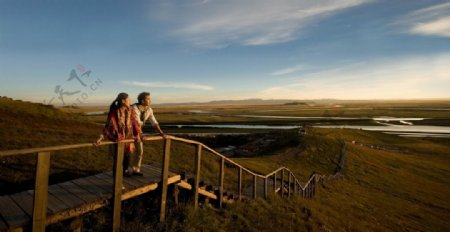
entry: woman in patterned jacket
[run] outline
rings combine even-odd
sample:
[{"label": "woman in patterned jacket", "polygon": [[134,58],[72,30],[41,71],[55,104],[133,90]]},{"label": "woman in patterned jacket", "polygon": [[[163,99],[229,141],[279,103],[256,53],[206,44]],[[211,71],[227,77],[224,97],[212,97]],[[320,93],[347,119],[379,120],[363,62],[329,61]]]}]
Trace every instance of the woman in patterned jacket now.
[{"label": "woman in patterned jacket", "polygon": [[[95,145],[99,145],[105,136],[109,140],[114,142],[118,142],[122,140],[134,138],[137,143],[141,140],[139,135],[140,129],[131,119],[132,115],[130,108],[130,101],[129,97],[127,93],[120,93],[110,106],[109,112],[105,126],[103,130],[103,133],[100,137],[96,142]],[[135,148],[134,143],[125,143],[123,166],[124,176],[130,176],[131,174],[129,169],[130,159],[130,154],[134,152]],[[117,151],[117,144],[114,144],[111,148],[111,152],[115,155]]]}]

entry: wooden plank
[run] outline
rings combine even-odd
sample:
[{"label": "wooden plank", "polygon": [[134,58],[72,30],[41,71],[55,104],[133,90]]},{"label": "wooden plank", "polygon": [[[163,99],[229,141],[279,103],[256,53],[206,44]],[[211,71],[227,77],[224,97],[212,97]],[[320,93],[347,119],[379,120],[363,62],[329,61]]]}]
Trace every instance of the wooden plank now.
[{"label": "wooden plank", "polygon": [[[154,170],[149,167],[142,167],[142,169],[147,171],[149,173],[147,177],[143,176],[145,177],[145,182],[148,183],[157,183],[161,181],[161,175],[163,174],[161,169],[158,171]],[[169,177],[174,176],[169,173],[168,174],[167,176]]]},{"label": "wooden plank", "polygon": [[78,207],[84,204],[85,202],[81,199],[69,192],[65,190],[65,189],[58,185],[53,185],[49,186],[49,195],[53,195],[51,196],[55,198],[60,202],[63,202],[64,204],[59,206],[60,209],[56,209],[57,211],[61,210],[62,209],[73,208]]},{"label": "wooden plank", "polygon": [[48,197],[48,182],[49,178],[50,158],[50,152],[39,152],[37,154],[36,171],[36,175],[34,197],[33,210],[32,231],[44,231],[46,226],[47,209]]},{"label": "wooden plank", "polygon": [[292,176],[291,172],[288,172],[288,197],[292,196],[291,195],[291,180]]},{"label": "wooden plank", "polygon": [[108,182],[103,176],[103,178],[98,176],[100,175],[96,175],[85,179],[86,181],[90,182],[96,186],[102,189],[104,194],[109,198],[112,196],[112,178],[109,178],[110,182]]},{"label": "wooden plank", "polygon": [[276,171],[273,175],[273,187],[274,193],[276,193],[276,189],[277,189],[276,185],[277,177],[277,173]]},{"label": "wooden plank", "polygon": [[167,188],[168,182],[169,169],[170,155],[170,150],[171,142],[170,138],[166,138],[164,141],[163,163],[162,165],[161,180],[162,183],[161,188],[160,212],[160,222],[164,222],[165,220],[166,205],[168,186]]},{"label": "wooden plank", "polygon": [[[50,188],[49,186],[48,199],[48,206],[47,204],[48,209],[48,213],[51,214],[58,212],[64,209],[70,208],[70,205],[68,205],[57,198],[50,193]],[[34,190],[28,190],[27,192],[32,195],[34,194]]]},{"label": "wooden plank", "polygon": [[[140,168],[146,169],[153,178],[155,178],[160,181],[161,180],[160,178],[162,173],[162,169],[154,166],[152,165],[142,165],[142,167]],[[180,174],[178,174],[170,171],[170,169],[169,168],[168,176],[171,177],[178,175]]]},{"label": "wooden plank", "polygon": [[0,231],[7,231],[8,227],[5,221],[2,219],[1,214],[0,215]]},{"label": "wooden plank", "polygon": [[267,199],[268,189],[268,178],[265,178],[264,181],[264,198]]},{"label": "wooden plank", "polygon": [[0,205],[2,206],[0,209],[0,214],[8,226],[9,229],[12,229],[24,226],[30,223],[31,219],[26,212],[23,211],[21,207],[16,204],[15,201],[8,196],[0,196]]},{"label": "wooden plank", "polygon": [[194,207],[195,209],[198,208],[198,201],[199,187],[200,177],[201,159],[202,145],[200,144],[199,143],[196,147],[195,166],[195,171],[194,188],[194,192],[193,190],[194,196]]},{"label": "wooden plank", "polygon": [[[147,173],[146,173],[142,170],[140,171],[146,176],[141,176],[125,177],[124,176],[123,181],[122,183],[126,190],[132,190],[141,187],[145,184],[144,178],[146,177]],[[107,176],[111,179],[113,179],[112,173],[106,173]]]},{"label": "wooden plank", "polygon": [[66,190],[81,199],[86,203],[90,203],[100,199],[100,198],[93,194],[87,190],[83,188],[82,188],[71,181],[67,181],[69,182],[60,183],[59,185]]},{"label": "wooden plank", "polygon": [[[157,189],[159,185],[159,183],[148,183],[139,188],[129,191],[131,190],[125,190],[123,194],[122,195],[122,200],[124,200],[143,194]],[[168,178],[168,185],[178,182],[181,180],[181,176],[180,175],[176,175]]]},{"label": "wooden plank", "polygon": [[[143,184],[141,180],[144,180],[144,177],[142,176],[134,176],[131,178],[123,178],[123,186],[125,187],[126,191],[133,190],[141,187],[145,185],[146,184]],[[144,173],[142,170],[140,171],[143,173]]]},{"label": "wooden plank", "polygon": [[219,184],[219,208],[222,208],[223,201],[224,185],[224,178],[225,168],[224,164],[225,160],[226,159],[222,158],[220,160],[220,167]]},{"label": "wooden plank", "polygon": [[[159,177],[151,176],[149,175],[140,177],[123,178],[126,179],[134,179],[139,180],[142,184],[140,187],[132,190],[127,189],[123,190],[122,200],[128,199],[135,196],[154,190],[158,187],[158,181],[160,181]],[[112,177],[110,172],[102,173],[94,176],[94,180],[98,183],[97,185],[103,189],[107,189],[110,190],[112,185]],[[175,175],[168,178],[168,184],[171,184],[180,180],[180,175]],[[141,170],[142,172],[146,172],[145,171],[142,165]],[[111,191],[108,192],[111,193]]]},{"label": "wooden plank", "polygon": [[94,176],[94,177],[99,179],[107,184],[107,188],[108,186],[111,190],[111,194],[112,193],[113,185],[113,176],[111,172],[107,172],[99,174],[98,174]]},{"label": "wooden plank", "polygon": [[294,185],[293,190],[295,196],[297,192],[297,180],[295,177],[294,181]]},{"label": "wooden plank", "polygon": [[27,214],[30,218],[32,217],[33,209],[33,195],[31,194],[27,191],[25,191],[11,195],[10,196],[19,207],[21,207],[22,210],[27,213]]},{"label": "wooden plank", "polygon": [[105,199],[108,198],[108,197],[105,190],[89,181],[89,179],[93,179],[88,177],[89,178],[83,178],[77,179],[72,181],[73,183],[81,188],[85,189],[93,194],[97,196],[101,199]]},{"label": "wooden plank", "polygon": [[281,171],[281,183],[280,187],[281,191],[281,195],[283,198],[283,196],[284,190],[283,192],[284,186],[284,181],[285,171],[283,168]]},{"label": "wooden plank", "polygon": [[156,183],[152,184],[148,184],[139,188],[137,188],[133,190],[125,190],[122,195],[122,201],[128,199],[132,198],[157,189],[158,188],[158,184]]},{"label": "wooden plank", "polygon": [[123,172],[123,168],[122,164],[124,157],[124,153],[125,143],[123,142],[119,142],[117,147],[117,151],[114,157],[113,174],[114,172],[113,191],[113,195],[112,204],[113,208],[112,231],[116,232],[120,231],[120,224],[121,206],[122,184]]},{"label": "wooden plank", "polygon": [[[158,174],[159,172],[159,176],[160,175],[162,171],[161,167],[157,167],[153,165],[155,164],[149,165],[144,164],[144,165],[141,166],[145,168],[146,168],[147,171],[153,175],[154,174]],[[171,173],[169,169],[169,175],[173,174]]]},{"label": "wooden plank", "polygon": [[[207,191],[201,187],[199,189],[199,194],[212,199],[216,200],[219,198],[213,193],[211,193]],[[181,181],[176,185],[180,187],[188,190],[192,190],[192,186],[188,183],[184,181]]]},{"label": "wooden plank", "polygon": [[48,215],[47,222],[47,224],[51,224],[82,215],[100,208],[104,207],[109,204],[107,200],[100,200],[95,202],[81,205],[82,206],[74,207],[70,207],[66,209],[53,214]]}]

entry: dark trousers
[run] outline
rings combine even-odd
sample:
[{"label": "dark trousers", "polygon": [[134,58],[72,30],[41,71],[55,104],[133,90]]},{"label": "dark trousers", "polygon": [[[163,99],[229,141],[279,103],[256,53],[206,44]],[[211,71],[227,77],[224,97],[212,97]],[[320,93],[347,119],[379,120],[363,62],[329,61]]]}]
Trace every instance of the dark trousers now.
[{"label": "dark trousers", "polygon": [[[128,168],[130,164],[130,154],[128,152],[124,152],[124,156],[122,164],[123,170],[124,173]],[[114,159],[114,163],[116,162],[117,156],[118,144],[113,144],[111,145],[110,146],[110,154],[112,154]],[[115,170],[114,171],[115,173]]]}]

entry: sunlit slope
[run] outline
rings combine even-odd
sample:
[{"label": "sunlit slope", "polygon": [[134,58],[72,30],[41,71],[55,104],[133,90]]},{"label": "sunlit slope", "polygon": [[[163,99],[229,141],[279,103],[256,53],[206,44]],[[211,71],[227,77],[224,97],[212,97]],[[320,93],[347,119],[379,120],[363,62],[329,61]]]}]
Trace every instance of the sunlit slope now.
[{"label": "sunlit slope", "polygon": [[95,124],[87,121],[75,114],[65,113],[51,106],[41,104],[19,101],[4,97],[0,97],[0,150],[19,149],[33,147],[39,147],[53,145],[59,145],[83,142],[90,141],[101,133],[101,126]]},{"label": "sunlit slope", "polygon": [[[299,175],[304,176],[313,171],[324,174],[333,173],[337,159],[339,140],[351,141],[355,140],[384,147],[388,147],[393,150],[380,150],[347,142],[346,146],[345,179],[329,182],[318,188],[316,197],[312,200],[294,198],[285,201],[271,198],[268,203],[262,200],[230,206],[223,212],[192,212],[188,210],[176,216],[185,219],[184,224],[173,223],[173,227],[182,226],[190,231],[201,230],[209,231],[210,226],[215,226],[226,231],[242,228],[246,231],[269,231],[274,228],[293,229],[297,231],[317,230],[332,231],[440,231],[448,231],[450,218],[450,155],[448,146],[421,139],[402,138],[375,132],[367,132],[355,130],[327,129],[311,129],[303,140],[304,147],[296,154],[297,148],[288,148],[267,156],[235,160],[263,173],[280,165],[287,166]],[[199,224],[198,217],[202,218]]]}]

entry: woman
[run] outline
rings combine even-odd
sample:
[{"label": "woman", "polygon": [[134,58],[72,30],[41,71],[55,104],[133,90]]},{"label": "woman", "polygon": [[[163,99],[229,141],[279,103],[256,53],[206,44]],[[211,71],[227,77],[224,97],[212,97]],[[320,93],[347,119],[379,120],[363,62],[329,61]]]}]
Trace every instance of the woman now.
[{"label": "woman", "polygon": [[[110,106],[109,112],[105,126],[103,130],[103,134],[99,136],[101,137],[95,142],[95,145],[99,145],[105,136],[109,140],[114,142],[118,142],[122,140],[135,138],[135,142],[140,142],[139,129],[137,125],[133,123],[131,119],[130,100],[128,94],[124,93],[120,93]],[[125,143],[123,166],[124,176],[132,176],[129,169],[130,159],[130,154],[134,152],[135,148],[133,143]],[[111,148],[114,155],[116,154],[118,145],[114,144]]]}]

